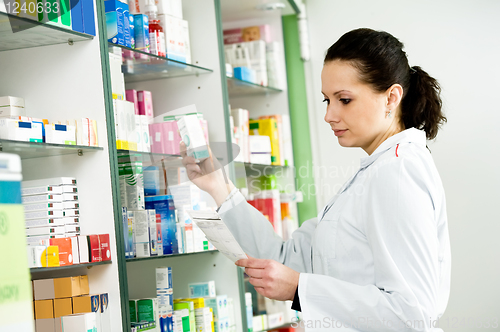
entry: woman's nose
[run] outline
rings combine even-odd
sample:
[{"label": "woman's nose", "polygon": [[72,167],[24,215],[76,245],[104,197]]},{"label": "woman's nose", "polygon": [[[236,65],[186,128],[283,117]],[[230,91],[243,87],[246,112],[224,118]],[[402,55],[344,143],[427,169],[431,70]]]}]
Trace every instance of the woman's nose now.
[{"label": "woman's nose", "polygon": [[326,113],[324,117],[324,121],[328,123],[334,122],[338,122],[340,120],[334,109],[329,105],[327,108],[327,109]]}]

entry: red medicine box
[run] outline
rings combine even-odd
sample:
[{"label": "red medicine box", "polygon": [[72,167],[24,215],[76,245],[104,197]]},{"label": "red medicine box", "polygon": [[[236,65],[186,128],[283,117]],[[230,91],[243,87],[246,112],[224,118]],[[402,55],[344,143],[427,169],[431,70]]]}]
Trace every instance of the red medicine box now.
[{"label": "red medicine box", "polygon": [[97,235],[88,235],[89,246],[91,257],[91,262],[96,262],[107,261],[111,260],[110,246],[109,239],[109,234],[101,234]]}]

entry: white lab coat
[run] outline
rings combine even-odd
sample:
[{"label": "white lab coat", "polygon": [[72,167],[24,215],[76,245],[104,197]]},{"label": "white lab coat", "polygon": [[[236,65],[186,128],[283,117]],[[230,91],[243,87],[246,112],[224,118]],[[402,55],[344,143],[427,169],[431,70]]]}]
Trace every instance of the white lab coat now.
[{"label": "white lab coat", "polygon": [[271,225],[264,216],[247,203],[241,193],[236,193],[220,207],[219,213],[243,248],[250,256],[275,260],[300,272],[298,291],[306,331],[441,331],[434,322],[443,314],[448,302],[450,287],[451,255],[444,192],[440,178],[426,144],[425,132],[412,128],[388,138],[370,156],[362,158],[360,168],[319,214],[317,218],[305,221],[289,241],[284,242],[274,233]]}]

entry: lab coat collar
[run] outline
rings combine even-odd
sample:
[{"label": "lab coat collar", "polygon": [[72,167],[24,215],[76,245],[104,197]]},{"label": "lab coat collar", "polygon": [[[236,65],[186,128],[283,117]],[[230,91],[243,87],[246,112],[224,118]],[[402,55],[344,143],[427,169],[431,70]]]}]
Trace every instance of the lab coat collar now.
[{"label": "lab coat collar", "polygon": [[406,143],[415,143],[426,147],[426,136],[425,131],[414,128],[410,128],[401,132],[390,137],[383,142],[370,156],[362,158],[361,157],[360,168],[364,168],[369,166],[376,160],[385,152],[391,148],[399,144]]}]

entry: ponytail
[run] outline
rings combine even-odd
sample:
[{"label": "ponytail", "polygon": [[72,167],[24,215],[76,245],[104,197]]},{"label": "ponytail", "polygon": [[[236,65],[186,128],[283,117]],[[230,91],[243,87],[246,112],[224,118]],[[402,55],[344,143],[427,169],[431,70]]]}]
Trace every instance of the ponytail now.
[{"label": "ponytail", "polygon": [[410,78],[409,87],[406,91],[406,95],[403,96],[401,121],[403,122],[405,128],[410,128],[414,127],[425,131],[427,139],[431,140],[435,138],[441,125],[447,121],[442,111],[442,101],[440,96],[441,88],[437,80],[432,77],[419,66],[415,66],[410,69]]},{"label": "ponytail", "polygon": [[348,61],[358,70],[361,80],[372,87],[376,92],[384,92],[394,84],[400,84],[403,88],[403,99],[401,105],[401,122],[406,129],[413,127],[425,131],[428,139],[434,139],[441,125],[447,120],[442,111],[442,102],[440,96],[441,89],[437,81],[417,66],[410,68],[406,54],[403,50],[404,45],[397,38],[386,32],[363,28],[359,28],[348,32],[329,48],[325,57],[325,63],[335,60]]}]

